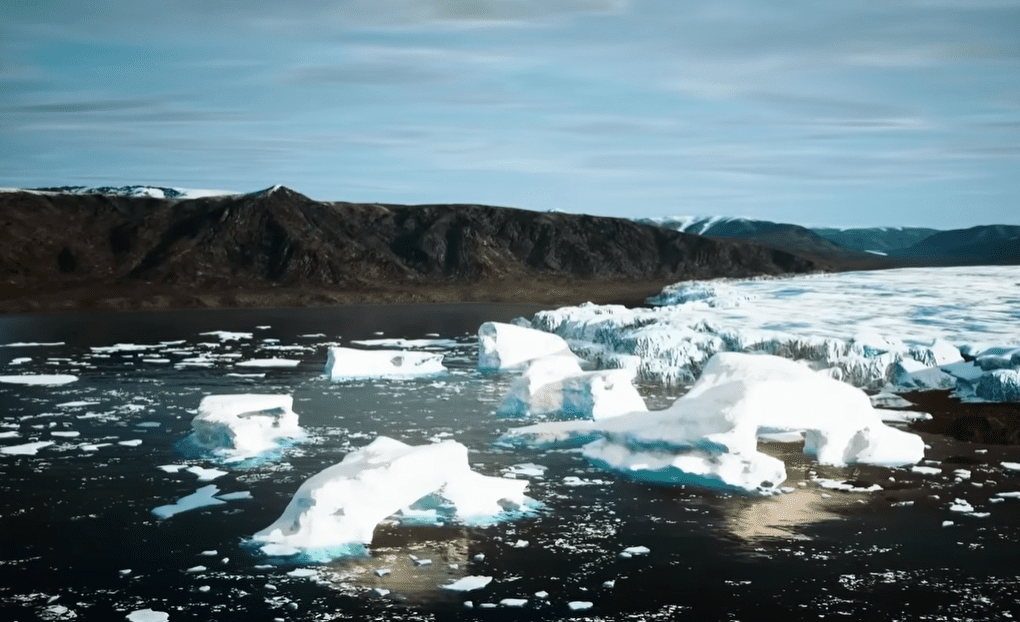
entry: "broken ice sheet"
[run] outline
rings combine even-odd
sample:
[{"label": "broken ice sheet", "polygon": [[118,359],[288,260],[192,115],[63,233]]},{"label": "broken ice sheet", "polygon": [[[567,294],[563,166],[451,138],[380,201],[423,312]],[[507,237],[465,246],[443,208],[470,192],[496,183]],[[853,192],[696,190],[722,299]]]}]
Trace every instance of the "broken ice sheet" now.
[{"label": "broken ice sheet", "polygon": [[180,513],[207,506],[220,505],[226,502],[215,497],[219,490],[216,485],[209,485],[199,489],[195,492],[180,499],[173,504],[161,506],[154,508],[151,512],[161,519],[166,519]]}]

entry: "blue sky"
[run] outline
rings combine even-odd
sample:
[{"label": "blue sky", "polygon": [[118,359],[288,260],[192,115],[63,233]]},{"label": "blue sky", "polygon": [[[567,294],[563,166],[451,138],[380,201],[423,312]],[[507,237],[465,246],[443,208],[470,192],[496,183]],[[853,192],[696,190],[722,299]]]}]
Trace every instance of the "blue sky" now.
[{"label": "blue sky", "polygon": [[920,225],[941,228],[1020,222],[1020,0],[811,0],[311,0],[306,2],[146,0],[41,1],[4,0],[0,31],[0,186],[139,184],[250,191],[281,183],[317,199],[403,203],[458,202],[632,217],[691,214],[745,216],[812,226]]}]

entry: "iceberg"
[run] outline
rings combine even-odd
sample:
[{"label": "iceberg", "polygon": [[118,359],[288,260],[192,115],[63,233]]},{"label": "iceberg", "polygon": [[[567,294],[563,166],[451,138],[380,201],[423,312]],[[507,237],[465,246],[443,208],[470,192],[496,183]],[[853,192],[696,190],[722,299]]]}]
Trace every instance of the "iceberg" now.
[{"label": "iceberg", "polygon": [[324,373],[333,381],[350,378],[381,377],[434,374],[445,371],[442,354],[401,350],[364,350],[341,347],[329,347]]},{"label": "iceberg", "polygon": [[486,322],[479,327],[478,334],[479,353],[478,360],[478,370],[491,371],[519,367],[539,358],[559,356],[575,358],[568,345],[561,337],[542,331],[510,324],[495,322]]},{"label": "iceberg", "polygon": [[635,480],[664,485],[690,485],[774,494],[787,476],[783,462],[756,451],[759,434],[804,431],[804,453],[826,465],[870,464],[884,466],[912,465],[924,458],[924,443],[920,437],[885,425],[863,391],[782,357],[728,352],[713,355],[690,391],[665,410],[631,413],[595,422],[546,422],[507,432],[502,441],[541,447],[582,445],[582,454],[596,466]]},{"label": "iceberg", "polygon": [[555,413],[598,420],[631,412],[647,410],[646,405],[632,383],[636,371],[623,369],[583,372],[574,356],[551,356],[532,361],[524,373],[513,382],[498,411],[501,415],[545,415]]},{"label": "iceberg", "polygon": [[192,422],[193,431],[189,438],[197,446],[232,460],[238,460],[253,456],[277,447],[281,438],[300,438],[305,435],[298,423],[298,415],[292,410],[293,398],[289,395],[231,394],[227,395],[212,395],[204,397]]},{"label": "iceberg", "polygon": [[333,548],[353,544],[370,544],[376,524],[398,511],[436,493],[454,506],[459,521],[496,516],[508,508],[518,508],[524,504],[527,481],[485,476],[470,470],[467,447],[453,440],[422,446],[411,446],[387,437],[379,437],[370,444],[349,454],[340,462],[311,477],[301,485],[279,519],[253,536],[254,542],[263,543],[263,552]]}]

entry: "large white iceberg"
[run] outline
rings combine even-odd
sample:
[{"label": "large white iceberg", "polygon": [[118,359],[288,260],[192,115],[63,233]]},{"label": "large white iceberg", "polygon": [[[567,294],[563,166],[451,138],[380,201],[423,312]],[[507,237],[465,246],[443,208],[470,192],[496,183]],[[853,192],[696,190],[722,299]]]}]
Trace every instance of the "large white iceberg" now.
[{"label": "large white iceberg", "polygon": [[886,426],[864,392],[793,361],[769,355],[719,353],[710,359],[697,383],[667,410],[633,413],[596,422],[557,422],[530,426],[509,431],[503,441],[539,446],[585,443],[582,452],[593,464],[637,480],[663,484],[686,484],[772,493],[786,479],[785,467],[781,461],[756,451],[759,434],[803,430],[805,438],[804,453],[827,465],[868,464],[894,466],[916,463],[924,457],[924,445],[921,437]]},{"label": "large white iceberg", "polygon": [[477,364],[479,370],[497,370],[518,367],[540,358],[555,356],[574,357],[568,345],[561,337],[541,331],[510,324],[495,322],[486,322],[479,327],[478,334],[479,355]]},{"label": "large white iceberg", "polygon": [[574,356],[554,356],[534,360],[520,376],[514,380],[498,411],[505,415],[544,415],[556,413],[570,416],[600,419],[616,416],[630,412],[647,410],[644,402],[632,383],[635,371],[623,369],[583,372]]},{"label": "large white iceberg", "polygon": [[456,507],[456,517],[461,520],[498,515],[503,509],[521,507],[525,502],[526,480],[489,477],[470,471],[467,446],[453,441],[413,447],[387,437],[380,437],[368,445],[345,456],[343,461],[316,474],[302,484],[278,520],[253,536],[254,541],[264,543],[263,551],[294,551],[370,543],[377,524],[389,516],[430,495],[437,494]]},{"label": "large white iceberg", "polygon": [[364,350],[341,347],[330,347],[328,351],[325,373],[332,380],[351,378],[380,377],[432,374],[442,372],[446,369],[442,364],[443,354],[402,350]]},{"label": "large white iceberg", "polygon": [[212,451],[228,459],[241,459],[259,454],[277,447],[281,439],[290,438],[295,439],[303,437],[304,433],[298,422],[298,415],[292,410],[293,398],[289,395],[231,394],[227,395],[212,395],[204,397],[192,422],[191,441],[200,448]]}]

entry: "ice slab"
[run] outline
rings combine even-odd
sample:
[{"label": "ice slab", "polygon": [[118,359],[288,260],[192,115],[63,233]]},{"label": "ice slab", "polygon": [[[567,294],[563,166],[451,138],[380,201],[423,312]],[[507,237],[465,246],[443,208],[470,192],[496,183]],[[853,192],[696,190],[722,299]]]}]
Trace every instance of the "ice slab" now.
[{"label": "ice slab", "polygon": [[647,410],[644,401],[633,385],[634,371],[624,369],[583,372],[574,356],[551,356],[533,360],[519,378],[515,379],[498,410],[499,414],[526,416],[558,413],[569,416],[602,419],[630,412]]},{"label": "ice slab", "polygon": [[38,374],[36,375],[16,375],[0,376],[0,383],[18,384],[25,385],[33,385],[54,386],[66,384],[77,381],[78,377],[73,375],[61,374],[43,375],[45,374]]},{"label": "ice slab", "polygon": [[408,339],[397,338],[393,339],[351,340],[352,344],[371,346],[379,346],[404,349],[411,348],[446,348],[455,347],[459,344],[453,339]]},{"label": "ice slab", "polygon": [[241,367],[274,368],[290,368],[295,367],[300,364],[301,360],[295,359],[277,358],[258,359],[254,359],[236,362],[234,366]]},{"label": "ice slab", "polygon": [[454,591],[471,591],[480,589],[486,586],[492,581],[492,577],[482,576],[465,576],[450,584],[439,586],[444,589]]},{"label": "ice slab", "polygon": [[897,466],[916,463],[924,457],[924,444],[920,437],[886,426],[863,391],[814,371],[804,365],[775,356],[720,352],[712,357],[692,389],[666,410],[633,413],[596,422],[557,422],[538,424],[509,432],[502,438],[506,443],[539,446],[567,446],[598,438],[583,445],[582,454],[593,464],[632,479],[657,484],[727,488],[767,494],[775,493],[786,478],[784,463],[757,451],[758,436],[763,433],[805,431],[804,453],[827,465],[867,464]]},{"label": "ice slab", "polygon": [[526,481],[483,476],[470,470],[467,447],[452,440],[421,446],[411,446],[387,437],[379,437],[368,445],[347,455],[341,462],[318,473],[303,483],[279,519],[253,536],[255,542],[304,550],[321,549],[359,543],[370,544],[375,526],[387,517],[429,495],[438,494],[455,508],[457,518],[463,520],[500,514],[505,508],[522,506],[525,502]]},{"label": "ice slab", "polygon": [[173,504],[161,506],[154,508],[151,512],[161,519],[165,519],[177,514],[202,507],[223,504],[226,502],[214,497],[219,490],[216,485],[209,485],[199,489],[195,492],[180,499]]},{"label": "ice slab", "polygon": [[443,356],[440,354],[402,350],[363,350],[341,347],[330,347],[328,351],[325,373],[331,380],[339,380],[349,378],[381,377],[433,374],[442,372],[446,369],[442,363]]},{"label": "ice slab", "polygon": [[130,622],[169,622],[169,614],[161,611],[155,611],[149,608],[137,610],[127,614],[126,619]]},{"label": "ice slab", "polygon": [[305,436],[298,423],[298,415],[292,410],[293,398],[288,395],[232,394],[205,396],[199,405],[198,413],[192,421],[193,431],[189,438],[197,446],[228,459],[251,457],[277,447],[282,438],[298,439]]},{"label": "ice slab", "polygon": [[55,444],[51,441],[38,441],[14,446],[0,447],[0,453],[11,455],[35,455],[39,449]]},{"label": "ice slab", "polygon": [[511,324],[492,322],[486,322],[480,326],[478,333],[479,354],[477,366],[479,370],[497,370],[518,367],[538,358],[560,356],[576,358],[565,341],[557,335]]}]

